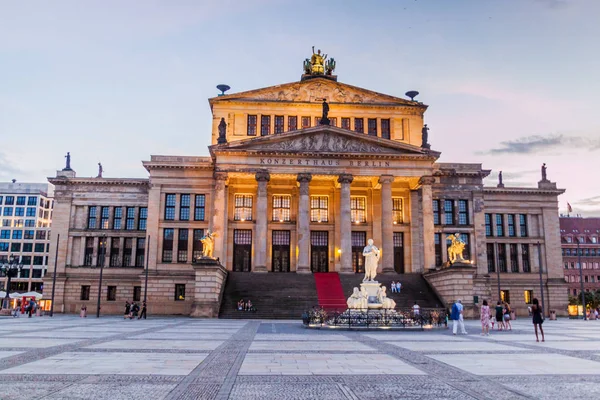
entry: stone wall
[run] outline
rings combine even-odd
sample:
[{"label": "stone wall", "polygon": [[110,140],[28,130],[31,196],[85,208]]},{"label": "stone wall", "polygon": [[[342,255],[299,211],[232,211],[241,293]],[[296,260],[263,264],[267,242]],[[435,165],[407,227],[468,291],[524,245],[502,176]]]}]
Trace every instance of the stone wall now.
[{"label": "stone wall", "polygon": [[207,264],[207,263],[194,265],[195,275],[194,298],[194,302],[191,309],[191,317],[203,317],[214,318],[218,317],[224,287],[227,275],[227,270],[217,262]]},{"label": "stone wall", "polygon": [[446,307],[450,308],[457,299],[461,299],[465,309],[464,314],[465,318],[473,318],[478,316],[478,311],[476,311],[473,301],[473,295],[474,279],[476,268],[469,266],[453,266],[451,267],[428,272],[423,275],[430,285],[440,298]]}]

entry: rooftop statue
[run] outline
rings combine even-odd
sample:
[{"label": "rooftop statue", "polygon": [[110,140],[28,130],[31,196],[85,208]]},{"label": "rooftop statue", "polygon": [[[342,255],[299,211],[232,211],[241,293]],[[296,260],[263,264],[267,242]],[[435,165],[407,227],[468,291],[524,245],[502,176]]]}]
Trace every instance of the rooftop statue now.
[{"label": "rooftop statue", "polygon": [[547,181],[547,168],[545,163],[544,162],[541,168],[542,181]]},{"label": "rooftop statue", "polygon": [[310,60],[311,68],[311,73],[321,75],[325,73],[325,60],[327,59],[327,55],[325,54],[321,54],[321,50],[319,49],[316,54],[314,51],[314,46],[312,46],[312,49],[313,53]]},{"label": "rooftop statue", "polygon": [[98,163],[98,173],[97,178],[102,178],[103,176],[103,167],[101,163]]},{"label": "rooftop statue", "polygon": [[70,162],[71,164],[71,159],[70,152],[67,152],[67,155],[65,155],[66,163],[66,165],[63,171],[69,171],[73,170],[71,168]]}]

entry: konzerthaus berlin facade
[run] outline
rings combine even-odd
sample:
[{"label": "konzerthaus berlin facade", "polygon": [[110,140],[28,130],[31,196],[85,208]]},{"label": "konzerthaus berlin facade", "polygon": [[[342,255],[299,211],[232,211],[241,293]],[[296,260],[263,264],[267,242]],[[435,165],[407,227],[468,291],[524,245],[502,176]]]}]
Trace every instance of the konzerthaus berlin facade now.
[{"label": "konzerthaus berlin facade", "polygon": [[[362,250],[369,237],[382,249],[381,271],[392,273],[422,273],[445,303],[460,297],[470,311],[484,299],[497,300],[499,276],[501,293],[516,309],[525,309],[532,296],[540,297],[539,259],[544,266],[542,275],[546,308],[566,313],[567,295],[562,266],[557,196],[564,191],[545,178],[535,188],[483,187],[483,179],[490,173],[479,164],[437,163],[440,153],[430,149],[423,137],[425,104],[339,83],[335,76],[308,73],[300,81],[208,99],[213,117],[210,156],[153,156],[143,163],[149,175],[147,179],[81,178],[68,168],[48,180],[56,186],[51,255],[55,252],[59,235],[55,310],[74,313],[85,303],[93,313],[98,293],[99,266],[103,265],[102,313],[120,313],[125,301],[143,299],[144,265],[148,264],[148,301],[150,313],[216,316],[226,271],[248,271],[252,273],[308,273],[319,271],[350,273],[362,271]],[[209,230],[216,233],[214,253],[224,268],[202,268],[192,262],[202,254],[201,238]],[[465,257],[472,262],[446,268],[448,236],[457,232],[466,244]],[[330,125],[320,124],[326,99]],[[45,278],[45,293],[50,293],[52,273]]]}]

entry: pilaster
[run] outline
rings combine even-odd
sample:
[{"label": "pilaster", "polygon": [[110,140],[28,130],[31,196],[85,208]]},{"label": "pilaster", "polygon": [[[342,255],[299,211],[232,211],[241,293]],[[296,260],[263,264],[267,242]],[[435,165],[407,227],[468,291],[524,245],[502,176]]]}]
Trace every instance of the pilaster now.
[{"label": "pilaster", "polygon": [[422,206],[421,210],[423,223],[422,238],[424,250],[423,263],[424,269],[426,270],[435,268],[435,258],[434,235],[433,207],[432,204],[433,199],[432,190],[432,185],[435,181],[434,177],[425,176],[420,179],[419,183],[421,184],[421,198]]},{"label": "pilaster", "polygon": [[381,213],[382,249],[382,272],[394,272],[393,237],[392,192],[391,186],[394,179],[394,177],[390,175],[383,175],[379,178],[379,182],[381,185]]},{"label": "pilaster", "polygon": [[258,272],[267,272],[266,260],[267,258],[267,207],[267,185],[270,179],[270,174],[266,171],[260,171],[255,174],[255,178],[258,183],[257,196],[256,221],[255,234],[256,239],[255,240],[256,245],[254,255],[253,271]]},{"label": "pilaster", "polygon": [[310,219],[309,210],[309,184],[312,178],[312,174],[302,173],[303,174],[298,174],[297,179],[299,186],[299,195],[298,208],[297,229],[298,233],[297,246],[297,260],[296,273],[306,273],[310,272],[310,260],[309,256],[310,252],[310,230],[309,223]]},{"label": "pilaster", "polygon": [[210,231],[216,234],[214,245],[214,256],[226,263],[227,213],[227,197],[226,193],[228,176],[227,172],[215,172],[214,174],[215,184],[212,197],[213,201],[212,210],[213,208]]},{"label": "pilaster", "polygon": [[351,221],[350,186],[353,180],[353,176],[349,174],[343,174],[338,177],[338,182],[341,186],[340,191],[340,218],[339,223],[340,229],[340,233],[341,265],[340,273],[352,273],[352,255],[351,232],[352,228]]}]

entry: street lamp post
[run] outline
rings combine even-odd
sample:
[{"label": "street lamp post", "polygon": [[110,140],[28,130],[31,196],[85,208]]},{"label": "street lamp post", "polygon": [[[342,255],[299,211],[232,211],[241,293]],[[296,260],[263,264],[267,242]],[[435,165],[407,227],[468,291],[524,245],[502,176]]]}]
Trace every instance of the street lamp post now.
[{"label": "street lamp post", "polygon": [[22,268],[21,257],[19,256],[10,255],[7,261],[0,265],[0,270],[7,278],[6,295],[3,304],[3,308],[9,308],[10,302],[9,294],[10,292],[11,279],[17,276],[21,269]]},{"label": "street lamp post", "polygon": [[499,254],[499,244],[495,242],[496,258],[496,264],[497,280],[498,300],[498,301],[502,301],[501,296],[500,272],[500,264],[499,259],[500,261]]},{"label": "street lamp post", "polygon": [[[584,288],[584,282],[582,268],[581,260],[580,245],[580,240],[579,236],[576,237],[577,245],[578,265],[580,276],[580,286],[582,306],[582,311],[584,320],[587,320],[586,309],[585,293]],[[579,233],[576,229],[572,232]]]},{"label": "street lamp post", "polygon": [[542,259],[542,252],[541,243],[538,241],[537,243],[538,249],[539,273],[539,278],[540,288],[542,307],[543,312],[545,312],[544,292],[543,283],[543,279],[542,274],[543,270]]},{"label": "street lamp post", "polygon": [[99,284],[97,304],[97,308],[96,317],[98,318],[100,317],[101,293],[102,284],[103,276],[103,270],[105,258],[106,236],[104,233],[100,238],[100,269]]}]

